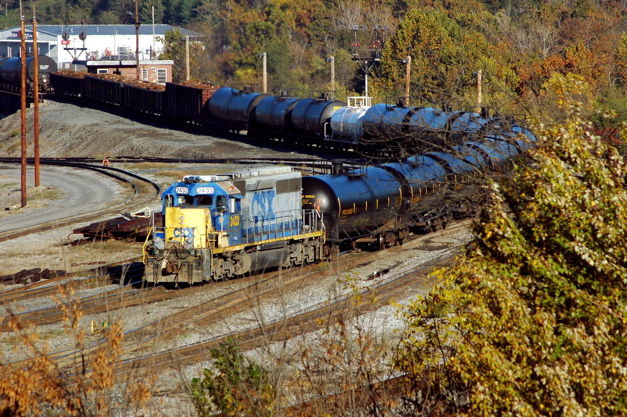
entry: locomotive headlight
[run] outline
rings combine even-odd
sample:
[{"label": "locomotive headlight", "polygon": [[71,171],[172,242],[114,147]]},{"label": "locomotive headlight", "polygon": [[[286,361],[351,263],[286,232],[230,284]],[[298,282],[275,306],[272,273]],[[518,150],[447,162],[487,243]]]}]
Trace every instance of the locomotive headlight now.
[{"label": "locomotive headlight", "polygon": [[191,244],[193,241],[194,240],[190,237],[189,236],[186,240],[186,243]]}]

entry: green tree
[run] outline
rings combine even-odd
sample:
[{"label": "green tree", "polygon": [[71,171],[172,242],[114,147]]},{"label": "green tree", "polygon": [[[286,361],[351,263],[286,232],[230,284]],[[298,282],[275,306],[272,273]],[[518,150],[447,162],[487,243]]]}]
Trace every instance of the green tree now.
[{"label": "green tree", "polygon": [[[175,82],[180,82],[185,80],[186,76],[186,54],[185,37],[178,28],[172,31],[166,31],[165,36],[161,40],[164,44],[164,49],[158,59],[174,60],[172,79]],[[190,76],[192,80],[200,81],[201,67],[201,61],[204,54],[203,45],[198,41],[189,39],[189,54]]]},{"label": "green tree", "polygon": [[164,8],[163,4],[161,0],[144,0],[139,3],[139,7],[140,23],[143,25],[151,25],[153,20],[153,6],[154,8],[154,24],[161,24],[163,20],[164,14]]},{"label": "green tree", "polygon": [[220,416],[274,416],[274,404],[275,394],[273,386],[269,384],[267,371],[255,362],[247,360],[240,352],[239,348],[235,342],[229,339],[227,343],[217,348],[211,349],[211,356],[215,362],[215,370],[204,368],[202,378],[194,378],[191,385],[192,395],[200,416],[216,415],[214,409]]},{"label": "green tree", "polygon": [[[516,167],[513,177],[491,187],[493,199],[490,209],[474,229],[476,240],[462,263],[450,271],[447,282],[428,298],[443,305],[449,357],[444,363],[447,371],[470,385],[470,415],[568,416],[573,415],[619,416],[627,413],[627,304],[627,244],[627,193],[625,189],[626,164],[615,148],[593,134],[593,125],[581,116],[581,104],[573,101],[585,84],[578,76],[556,76],[549,82],[559,105],[568,116],[563,122],[553,127],[537,126],[538,147],[530,153],[530,162]],[[399,363],[407,369],[412,360],[424,365],[426,357],[419,357],[423,332],[434,334],[424,323],[429,311],[419,300],[406,311],[409,326]]]},{"label": "green tree", "polygon": [[487,13],[479,9],[470,17],[460,13],[451,18],[448,11],[431,8],[417,8],[409,11],[396,31],[385,45],[382,58],[382,75],[373,81],[373,90],[383,95],[403,95],[405,80],[405,65],[401,63],[401,59],[411,56],[411,94],[436,103],[447,102],[465,97],[472,102],[476,102],[476,81],[473,75],[479,70],[484,70],[485,74],[501,75],[501,79],[506,79],[500,71],[495,56],[495,48],[479,30],[480,25],[488,26],[492,20]]}]

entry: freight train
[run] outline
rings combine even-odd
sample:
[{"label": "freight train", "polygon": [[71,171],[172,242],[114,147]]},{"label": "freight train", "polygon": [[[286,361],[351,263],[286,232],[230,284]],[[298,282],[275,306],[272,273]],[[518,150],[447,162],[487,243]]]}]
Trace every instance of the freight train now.
[{"label": "freight train", "polygon": [[[20,57],[13,57],[0,60],[0,110],[11,112],[18,111],[21,107],[21,93],[22,65]],[[40,95],[51,92],[50,81],[50,73],[57,73],[57,66],[55,62],[52,58],[45,56],[38,56],[38,88]],[[31,102],[35,96],[34,91],[35,72],[34,57],[26,57],[26,90],[27,102]]]},{"label": "freight train", "polygon": [[204,126],[213,133],[244,134],[249,138],[273,140],[296,146],[314,146],[318,148],[355,151],[365,155],[397,155],[399,150],[411,148],[411,152],[438,149],[443,145],[451,145],[471,140],[480,140],[490,135],[511,132],[511,123],[502,118],[472,112],[447,110],[431,107],[406,107],[402,105],[378,104],[372,106],[370,97],[349,97],[346,102],[333,99],[328,94],[320,94],[313,98],[298,98],[290,96],[285,92],[275,95],[254,92],[249,88],[220,87],[206,83],[181,84],[168,82],[160,89],[146,87],[151,84],[93,74],[81,74],[77,77],[55,72],[50,78],[54,93],[130,112],[158,117],[162,121],[167,120]]},{"label": "freight train", "polygon": [[[4,91],[18,92],[21,87],[22,73],[22,63],[20,57],[11,57],[0,60],[0,89]],[[37,56],[38,60],[38,84],[40,92],[50,92],[50,73],[57,73],[57,66],[55,61],[51,58],[45,55]],[[32,96],[35,78],[35,56],[26,57],[26,77],[27,89]]]},{"label": "freight train", "polygon": [[412,231],[439,228],[458,215],[469,214],[476,194],[472,179],[477,173],[501,168],[509,159],[525,151],[535,140],[533,134],[525,128],[515,125],[511,133],[494,135],[455,146],[451,152],[428,152],[403,161],[343,170],[339,163],[331,174],[304,176],[288,167],[266,167],[213,176],[188,175],[165,190],[162,195],[163,224],[156,225],[144,245],[143,254],[147,281],[153,283],[201,283],[206,281],[227,279],[271,268],[296,266],[320,261],[337,255],[342,247],[355,248],[366,245],[377,249],[404,243]]}]

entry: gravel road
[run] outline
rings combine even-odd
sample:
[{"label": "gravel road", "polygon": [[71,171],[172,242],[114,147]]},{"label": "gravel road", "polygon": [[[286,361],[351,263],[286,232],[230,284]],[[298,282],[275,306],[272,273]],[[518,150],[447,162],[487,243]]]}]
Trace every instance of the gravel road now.
[{"label": "gravel road", "polygon": [[0,217],[0,232],[31,226],[68,217],[95,211],[116,203],[131,195],[131,188],[123,186],[109,177],[85,170],[74,170],[67,168],[42,166],[40,173],[40,188],[34,189],[34,175],[32,166],[27,171],[27,184],[29,188],[27,195],[27,203],[25,207],[21,207],[21,193],[20,189],[21,175],[21,170],[18,166],[0,165],[0,189],[5,190],[0,195],[1,208]]}]

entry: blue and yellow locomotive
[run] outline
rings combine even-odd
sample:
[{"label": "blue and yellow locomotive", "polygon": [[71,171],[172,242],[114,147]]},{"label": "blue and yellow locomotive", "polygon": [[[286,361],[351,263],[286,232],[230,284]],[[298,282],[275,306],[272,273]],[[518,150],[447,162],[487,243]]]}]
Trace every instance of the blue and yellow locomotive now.
[{"label": "blue and yellow locomotive", "polygon": [[302,179],[301,173],[288,167],[267,167],[245,170],[233,173],[208,176],[187,176],[164,191],[162,198],[163,224],[155,227],[150,240],[144,246],[143,255],[146,268],[146,278],[149,282],[190,283],[227,279],[266,269],[311,263],[321,259],[324,242],[324,231],[320,213],[315,210],[303,210],[301,202]]}]

